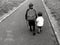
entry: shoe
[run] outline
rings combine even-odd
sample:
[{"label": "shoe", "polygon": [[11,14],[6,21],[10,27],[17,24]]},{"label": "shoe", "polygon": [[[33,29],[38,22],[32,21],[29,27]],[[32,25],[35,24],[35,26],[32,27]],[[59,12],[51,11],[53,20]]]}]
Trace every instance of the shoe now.
[{"label": "shoe", "polygon": [[36,34],[37,33],[33,33],[34,37]]},{"label": "shoe", "polygon": [[40,32],[36,32],[39,34],[40,34]]},{"label": "shoe", "polygon": [[42,32],[42,30],[39,31]]},{"label": "shoe", "polygon": [[40,30],[39,28],[37,32],[39,35],[41,31]]},{"label": "shoe", "polygon": [[39,34],[43,31],[41,30],[37,32]]},{"label": "shoe", "polygon": [[30,30],[31,32],[33,31],[31,30]]}]

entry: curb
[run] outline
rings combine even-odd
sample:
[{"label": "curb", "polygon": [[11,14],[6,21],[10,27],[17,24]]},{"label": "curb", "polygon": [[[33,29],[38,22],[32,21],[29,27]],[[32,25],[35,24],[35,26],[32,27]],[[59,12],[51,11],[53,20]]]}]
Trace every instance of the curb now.
[{"label": "curb", "polygon": [[59,42],[60,44],[60,40],[58,34],[57,35],[58,31],[56,30],[59,30],[57,22],[53,16],[52,15],[50,11],[50,9],[48,9],[48,8],[44,2],[44,0],[42,0],[44,7],[46,11],[47,15],[49,19],[50,25],[51,23],[52,30],[56,39],[58,45],[60,45]]}]

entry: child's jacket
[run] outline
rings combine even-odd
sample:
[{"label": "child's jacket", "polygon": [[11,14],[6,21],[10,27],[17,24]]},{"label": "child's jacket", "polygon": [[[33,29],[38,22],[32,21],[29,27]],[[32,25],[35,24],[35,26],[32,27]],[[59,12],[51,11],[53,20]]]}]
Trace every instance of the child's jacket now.
[{"label": "child's jacket", "polygon": [[43,26],[44,24],[44,18],[42,16],[38,16],[40,17],[37,17],[36,21],[36,25],[39,26]]}]

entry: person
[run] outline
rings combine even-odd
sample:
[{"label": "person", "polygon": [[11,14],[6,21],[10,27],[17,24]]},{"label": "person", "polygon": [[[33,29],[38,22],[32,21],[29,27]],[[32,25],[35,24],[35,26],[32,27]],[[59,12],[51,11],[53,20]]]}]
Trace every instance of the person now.
[{"label": "person", "polygon": [[29,9],[27,9],[26,13],[25,18],[28,22],[30,29],[31,33],[32,31],[34,36],[36,34],[35,31],[35,22],[37,15],[36,16],[36,11],[37,10],[33,9],[33,4],[31,2],[29,5]]},{"label": "person", "polygon": [[38,28],[38,32],[36,33],[40,33],[42,30],[42,28],[44,24],[44,19],[42,15],[42,12],[38,12],[38,15],[36,19],[36,25]]}]

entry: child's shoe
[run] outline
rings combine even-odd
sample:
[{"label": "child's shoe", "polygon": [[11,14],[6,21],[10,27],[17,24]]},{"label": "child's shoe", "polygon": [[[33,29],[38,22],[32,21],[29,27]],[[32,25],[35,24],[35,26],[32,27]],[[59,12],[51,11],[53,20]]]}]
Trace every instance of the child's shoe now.
[{"label": "child's shoe", "polygon": [[39,31],[42,32],[42,30]]},{"label": "child's shoe", "polygon": [[37,33],[40,34],[42,31],[40,28]]},{"label": "child's shoe", "polygon": [[39,34],[40,34],[40,32],[36,32]]},{"label": "child's shoe", "polygon": [[40,30],[39,28],[37,33],[40,34]]},{"label": "child's shoe", "polygon": [[37,35],[35,34],[37,33],[33,33],[33,36]]}]

